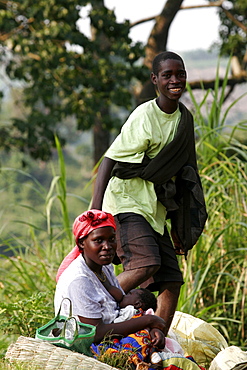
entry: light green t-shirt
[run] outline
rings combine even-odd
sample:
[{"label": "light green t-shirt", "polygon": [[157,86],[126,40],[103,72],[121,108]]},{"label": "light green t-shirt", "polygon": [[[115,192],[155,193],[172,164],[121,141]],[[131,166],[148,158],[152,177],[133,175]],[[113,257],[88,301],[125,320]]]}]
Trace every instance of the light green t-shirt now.
[{"label": "light green t-shirt", "polygon": [[[154,158],[166,144],[172,141],[176,133],[181,114],[178,108],[173,114],[167,114],[159,109],[155,99],[139,105],[131,114],[126,122],[123,126],[120,133],[107,151],[105,156],[116,161],[122,162],[141,163],[145,154],[150,158]],[[112,177],[109,182],[104,196],[102,209],[114,215],[121,213],[132,212],[143,215],[157,233],[163,234],[166,214],[166,209],[157,199],[153,183],[142,179],[138,177],[125,180],[116,177]]]}]

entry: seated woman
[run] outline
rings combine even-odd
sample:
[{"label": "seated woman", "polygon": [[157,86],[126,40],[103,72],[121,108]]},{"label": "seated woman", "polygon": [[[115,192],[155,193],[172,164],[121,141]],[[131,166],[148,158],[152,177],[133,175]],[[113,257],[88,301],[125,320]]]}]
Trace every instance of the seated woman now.
[{"label": "seated woman", "polygon": [[[112,215],[98,210],[91,210],[85,212],[77,217],[73,225],[73,232],[75,237],[76,245],[61,264],[57,274],[57,283],[54,301],[56,314],[62,304],[60,315],[69,316],[69,306],[66,299],[62,302],[63,298],[69,298],[72,303],[72,313],[79,321],[96,326],[96,334],[91,349],[96,358],[102,349],[105,351],[103,340],[108,336],[108,342],[106,350],[109,354],[118,352],[126,349],[131,354],[130,359],[135,364],[141,361],[149,361],[155,349],[165,349],[165,339],[164,335],[165,323],[163,319],[155,315],[137,315],[122,322],[113,322],[119,315],[121,307],[130,304],[129,297],[123,299],[125,294],[121,288],[115,275],[112,264],[116,249],[115,234],[116,226]],[[198,370],[198,366],[190,360],[181,357],[173,359],[178,361],[182,360],[187,361],[184,367],[179,362],[179,367],[174,367],[174,360],[172,369]],[[132,304],[140,305],[135,298]],[[163,360],[159,355],[157,362]],[[134,294],[138,294],[138,289]]]},{"label": "seated woman", "polygon": [[[112,261],[116,252],[115,230],[116,226],[112,215],[98,210],[91,210],[85,212],[76,218],[73,227],[73,231],[76,242],[76,246],[68,256],[66,256],[59,269],[57,277],[57,284],[54,301],[55,305],[55,311],[57,312],[64,297],[71,298],[73,314],[79,320],[84,323],[96,326],[96,331],[94,343],[100,343],[106,335],[126,337],[131,334],[135,333],[148,327],[150,329],[151,345],[163,349],[165,342],[163,331],[165,328],[165,323],[163,319],[154,315],[146,315],[139,317],[130,319],[123,322],[114,323],[114,319],[119,315],[119,302],[122,300],[124,293],[119,284],[113,270]],[[62,303],[61,314],[67,316],[69,315],[69,308],[66,304],[66,300]]]}]

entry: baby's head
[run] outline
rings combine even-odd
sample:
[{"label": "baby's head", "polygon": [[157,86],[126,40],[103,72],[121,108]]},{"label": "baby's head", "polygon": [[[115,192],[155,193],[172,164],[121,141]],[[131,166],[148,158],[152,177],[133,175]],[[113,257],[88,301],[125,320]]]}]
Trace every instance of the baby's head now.
[{"label": "baby's head", "polygon": [[122,308],[126,307],[127,305],[131,305],[135,307],[136,309],[140,309],[140,308],[144,311],[149,310],[147,309],[152,308],[155,312],[157,308],[157,300],[154,294],[148,290],[143,288],[138,288],[140,289],[135,289],[131,290],[128,294],[124,295],[122,300],[119,305],[121,309]]}]

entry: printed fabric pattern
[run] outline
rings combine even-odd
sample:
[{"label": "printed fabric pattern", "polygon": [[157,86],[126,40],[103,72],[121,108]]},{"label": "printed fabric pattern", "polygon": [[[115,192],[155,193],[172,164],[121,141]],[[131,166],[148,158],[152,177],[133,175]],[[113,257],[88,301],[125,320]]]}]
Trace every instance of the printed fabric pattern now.
[{"label": "printed fabric pattern", "polygon": [[[109,341],[105,340],[99,344],[92,344],[91,348],[93,355],[96,359],[103,354],[111,356],[117,353],[124,351],[129,353],[129,361],[135,366],[142,362],[147,364],[149,370],[154,370],[158,367],[153,368],[151,367],[150,360],[151,354],[155,351],[160,351],[160,350],[153,348],[150,335],[148,329],[144,329],[123,338],[109,338]],[[174,356],[162,361],[159,368],[161,370],[206,370],[205,368],[198,365],[195,361],[192,356],[184,357],[177,357],[174,353]],[[141,309],[133,318],[139,317],[143,315],[143,311]]]}]

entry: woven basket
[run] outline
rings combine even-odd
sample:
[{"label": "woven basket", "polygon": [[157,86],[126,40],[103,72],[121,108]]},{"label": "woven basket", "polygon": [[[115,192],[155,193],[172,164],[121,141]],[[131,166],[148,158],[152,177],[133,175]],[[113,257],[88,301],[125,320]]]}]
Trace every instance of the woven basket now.
[{"label": "woven basket", "polygon": [[57,370],[55,369],[64,370],[118,370],[93,358],[62,348],[56,346],[52,344],[41,341],[41,340],[28,337],[20,336],[17,341],[9,346],[6,353],[5,358],[12,362],[18,361],[23,362],[27,362],[29,366],[31,365],[38,370]]}]

